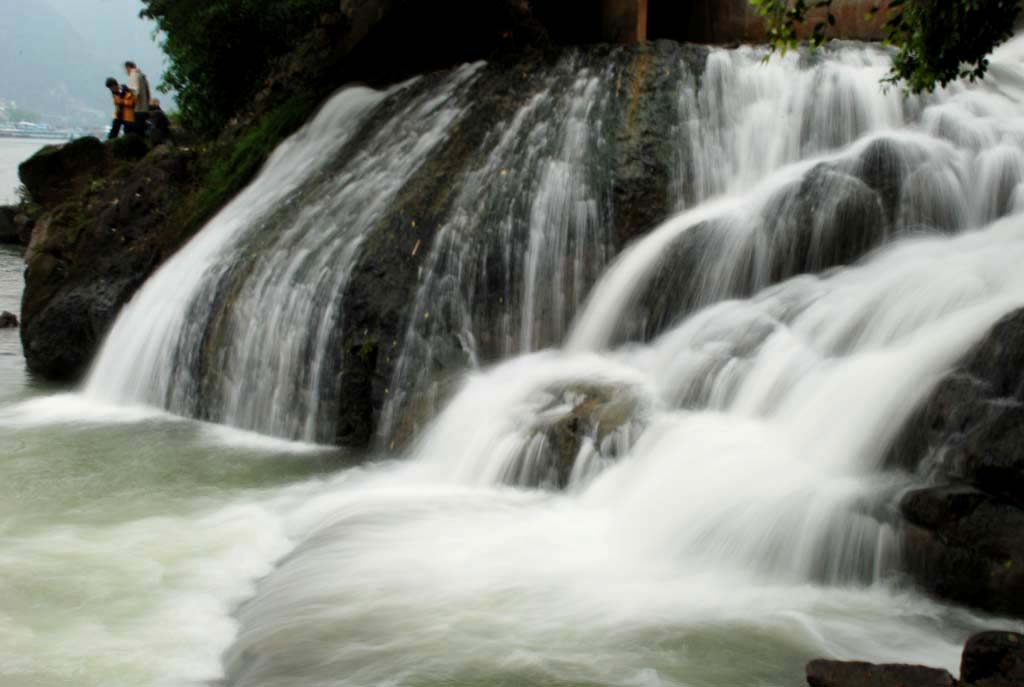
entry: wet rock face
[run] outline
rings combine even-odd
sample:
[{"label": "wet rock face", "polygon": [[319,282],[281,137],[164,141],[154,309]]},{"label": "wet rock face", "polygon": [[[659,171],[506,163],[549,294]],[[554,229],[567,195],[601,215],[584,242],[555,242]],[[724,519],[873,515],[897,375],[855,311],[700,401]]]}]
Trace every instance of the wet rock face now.
[{"label": "wet rock face", "polygon": [[902,541],[904,567],[925,589],[941,597],[997,613],[1024,616],[1024,311],[1019,311],[1002,320],[967,357],[961,367],[948,375],[939,385],[898,442],[891,461],[907,470],[923,470],[932,474],[937,486],[908,494],[900,505],[907,524]]},{"label": "wet rock face", "polygon": [[901,509],[909,524],[904,533],[904,567],[926,590],[938,596],[996,612],[1024,617],[1024,511],[970,486],[935,487],[909,493],[902,502]]},{"label": "wet rock face", "polygon": [[809,663],[806,670],[808,686],[813,687],[955,687],[958,683],[947,671],[928,668],[920,666],[896,665],[875,665],[866,663],[817,660]]},{"label": "wet rock face", "polygon": [[509,467],[504,482],[515,486],[565,489],[577,478],[586,477],[617,458],[628,449],[630,437],[639,434],[629,431],[640,421],[636,418],[641,402],[629,389],[591,385],[576,385],[565,389],[552,390],[546,406],[538,415],[541,421],[519,456]]},{"label": "wet rock face", "polygon": [[135,166],[121,168],[109,176],[92,177],[87,189],[72,199],[55,205],[36,221],[26,256],[26,288],[23,296],[21,337],[29,368],[50,379],[71,380],[83,373],[120,309],[157,266],[176,248],[182,238],[164,230],[166,218],[192,179],[193,152],[165,149],[156,151]]},{"label": "wet rock face", "polygon": [[[530,53],[513,62],[496,62],[488,66],[473,87],[473,111],[460,122],[457,136],[451,136],[412,178],[394,204],[367,237],[343,298],[343,352],[337,444],[362,446],[373,439],[393,381],[393,375],[420,284],[422,270],[459,194],[457,181],[480,164],[486,138],[500,123],[509,121],[542,85],[541,76],[561,55]],[[685,63],[698,70],[706,59],[706,49],[661,42],[655,45],[616,48],[597,46],[576,51],[580,63],[597,71],[613,65],[623,77],[615,79],[614,110],[604,125],[615,134],[602,169],[610,186],[611,252],[618,252],[629,242],[654,228],[670,216],[671,150],[663,137],[664,123],[677,116],[667,83]],[[498,331],[497,318],[510,310],[498,302],[507,276],[500,265],[488,261],[489,297],[479,298],[491,311],[480,313],[481,320],[495,325],[482,331]],[[453,344],[452,354],[431,362],[432,374],[443,381],[463,371],[466,356]],[[483,362],[489,361],[498,347],[480,340]],[[458,330],[445,332],[449,341],[457,342]],[[421,427],[430,417],[415,417]],[[415,219],[417,231],[407,230]]]}]

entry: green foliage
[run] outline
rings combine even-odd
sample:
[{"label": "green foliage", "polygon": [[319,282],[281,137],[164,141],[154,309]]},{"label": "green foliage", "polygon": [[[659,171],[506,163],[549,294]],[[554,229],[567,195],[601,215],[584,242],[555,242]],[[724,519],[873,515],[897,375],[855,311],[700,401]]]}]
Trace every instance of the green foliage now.
[{"label": "green foliage", "polygon": [[295,97],[269,112],[242,133],[238,140],[219,143],[204,156],[208,160],[200,189],[183,208],[184,216],[180,220],[196,230],[251,181],[277,145],[301,126],[315,110],[317,103],[312,94]]},{"label": "green foliage", "polygon": [[177,92],[182,120],[190,130],[215,135],[259,88],[272,61],[292,49],[316,24],[318,18],[324,13],[338,8],[338,0],[144,0],[143,17],[154,20],[170,63],[159,90]]},{"label": "green foliage", "polygon": [[[985,77],[989,64],[988,57],[994,48],[1012,37],[1014,24],[1021,10],[1017,0],[893,0],[885,6],[874,6],[867,19],[879,12],[885,13],[887,42],[898,48],[887,82],[901,83],[911,92],[927,92],[961,78],[973,81]],[[797,46],[797,32],[815,9],[823,16],[812,28],[809,41],[813,47],[820,46],[830,38],[830,30],[836,23],[832,0],[749,0],[768,21],[770,38],[775,48],[783,51]]]},{"label": "green foliage", "polygon": [[107,143],[111,153],[116,159],[127,161],[137,161],[142,159],[150,150],[145,138],[137,134],[128,134]]}]

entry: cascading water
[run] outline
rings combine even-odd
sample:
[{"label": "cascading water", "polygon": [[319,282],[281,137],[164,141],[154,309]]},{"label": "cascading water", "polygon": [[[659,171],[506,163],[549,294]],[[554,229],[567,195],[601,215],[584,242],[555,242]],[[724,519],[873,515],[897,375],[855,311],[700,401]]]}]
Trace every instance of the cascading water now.
[{"label": "cascading water", "polygon": [[[340,297],[363,238],[415,170],[441,142],[464,109],[459,97],[477,69],[471,65],[454,72],[436,91],[405,87],[412,92],[380,127],[362,126],[385,95],[357,88],[337,95],[307,128],[278,151],[257,180],[204,229],[200,237],[166,265],[122,314],[87,383],[87,394],[165,406],[174,412],[224,421],[239,427],[306,441],[330,441],[334,408],[329,385],[321,381],[337,374],[336,352]],[[347,142],[359,135],[359,152],[345,158]]]},{"label": "cascading water", "polygon": [[[545,684],[785,684],[769,659],[763,682],[749,666],[731,670],[718,664],[750,649],[724,636],[782,630],[797,647],[827,638],[831,651],[881,660],[915,658],[949,664],[957,654],[935,633],[899,636],[900,629],[932,614],[884,583],[894,573],[896,520],[889,508],[893,496],[911,483],[910,476],[879,471],[889,442],[933,382],[1005,312],[1024,305],[1024,224],[1017,218],[956,239],[932,238],[901,243],[869,263],[825,278],[800,277],[748,301],[724,302],[697,315],[648,346],[600,355],[546,352],[520,358],[470,380],[416,448],[413,462],[346,481],[310,508],[319,528],[266,582],[241,614],[243,630],[228,659],[234,686],[456,682],[474,663],[496,675],[528,675]],[[537,484],[519,465],[536,437],[587,405],[560,403],[563,389],[610,389],[587,409],[595,430],[581,456],[600,449],[595,437],[605,421],[644,428],[617,462],[573,474],[569,496],[496,489],[495,484]],[[720,636],[715,670],[686,655],[687,636],[701,631]],[[831,604],[853,604],[873,629],[857,634]],[[677,634],[683,654],[675,657],[647,632]]]},{"label": "cascading water", "polygon": [[547,77],[543,90],[522,107],[511,121],[492,132],[493,147],[485,162],[466,176],[448,223],[441,230],[416,301],[391,388],[393,393],[384,414],[380,435],[386,439],[398,433],[400,422],[433,414],[421,405],[430,402],[437,360],[447,355],[468,360],[472,364],[536,350],[560,341],[589,289],[603,270],[611,251],[608,175],[600,169],[608,155],[605,128],[614,68],[598,74],[578,67],[572,58]]},{"label": "cascading water", "polygon": [[[901,427],[945,372],[1004,315],[1023,306],[1024,200],[1024,43],[1017,40],[996,54],[990,80],[918,100],[878,91],[885,53],[857,46],[762,65],[756,50],[712,51],[700,74],[682,66],[666,135],[676,164],[669,194],[683,212],[627,249],[613,264],[614,180],[600,171],[617,144],[609,128],[632,122],[608,93],[631,77],[613,50],[602,67],[570,55],[537,80],[530,96],[513,103],[450,182],[456,189],[424,262],[398,349],[381,437],[400,433],[424,392],[433,403],[441,376],[518,355],[449,383],[452,399],[421,432],[403,460],[345,472],[310,489],[281,516],[291,538],[302,541],[237,612],[241,630],[226,657],[227,684],[243,687],[476,684],[770,686],[792,685],[812,654],[954,666],[965,635],[990,621],[931,601],[900,585],[895,501],[916,479],[885,464]],[[362,243],[420,166],[473,117],[470,93],[484,66],[457,70],[438,85],[410,84],[391,94],[343,93],[269,164],[262,177],[156,277],[121,316],[87,389],[289,437],[322,440],[329,432],[341,300]],[[298,177],[302,141],[319,157]]]}]

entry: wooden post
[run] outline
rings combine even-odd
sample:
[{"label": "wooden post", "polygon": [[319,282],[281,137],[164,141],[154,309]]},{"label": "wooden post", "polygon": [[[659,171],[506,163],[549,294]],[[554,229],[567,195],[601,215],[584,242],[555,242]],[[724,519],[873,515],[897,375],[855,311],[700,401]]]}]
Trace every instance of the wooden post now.
[{"label": "wooden post", "polygon": [[629,44],[647,41],[648,0],[602,0],[602,38],[608,42]]}]

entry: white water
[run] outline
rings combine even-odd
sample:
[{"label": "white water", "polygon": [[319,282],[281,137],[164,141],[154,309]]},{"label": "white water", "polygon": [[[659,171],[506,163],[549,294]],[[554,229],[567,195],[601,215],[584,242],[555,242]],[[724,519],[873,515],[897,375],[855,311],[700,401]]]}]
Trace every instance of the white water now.
[{"label": "white water", "polygon": [[328,418],[337,410],[324,399],[321,376],[332,377],[340,314],[338,302],[363,238],[415,170],[444,139],[462,109],[456,96],[476,70],[471,65],[455,72],[438,91],[415,98],[334,174],[325,173],[385,95],[360,88],[346,90],[333,98],[310,125],[275,152],[258,179],[216,217],[195,240],[160,269],[121,314],[88,380],[85,392],[101,399],[148,403],[184,414],[209,416],[239,427],[304,441],[330,441]]},{"label": "white water", "polygon": [[[758,159],[749,181],[708,183],[700,193],[721,194],[653,232],[604,273],[563,349],[528,354],[471,375],[404,459],[320,478],[312,449],[142,411],[114,423],[96,398],[148,400],[150,384],[173,385],[162,357],[188,314],[181,299],[228,244],[261,214],[257,202],[308,177],[281,165],[304,135],[315,152],[370,110],[380,97],[369,93],[341,95],[307,132],[288,144],[248,193],[251,216],[240,199],[141,292],[108,344],[85,396],[58,396],[0,408],[4,438],[17,444],[0,488],[0,677],[5,685],[201,685],[220,679],[240,687],[395,685],[678,685],[684,687],[786,686],[800,683],[804,661],[819,656],[957,667],[962,640],[979,628],[1018,626],[930,601],[901,584],[894,544],[899,525],[892,505],[914,478],[881,468],[888,442],[933,383],[1002,315],[1024,305],[1024,215],[988,222],[1017,208],[1021,143],[1019,43],[1001,52],[985,87],[941,95],[919,114],[842,129],[852,138]],[[898,194],[900,219],[860,247],[870,258],[820,275],[771,274],[783,251],[754,241],[763,276],[737,294],[723,254],[711,250],[706,293],[637,338],[629,319],[675,243],[701,220],[752,216],[813,168],[815,155],[854,173],[877,132],[905,145],[893,159],[911,166]],[[570,414],[583,429],[564,492],[556,489],[560,449],[550,437]],[[765,224],[723,221],[727,246],[746,246]],[[118,395],[140,369],[152,371],[132,394]],[[848,72],[867,85],[877,65]],[[578,159],[578,150],[555,147],[554,157]],[[739,159],[732,175],[741,177],[755,161]],[[827,207],[816,231],[833,227]]]}]

